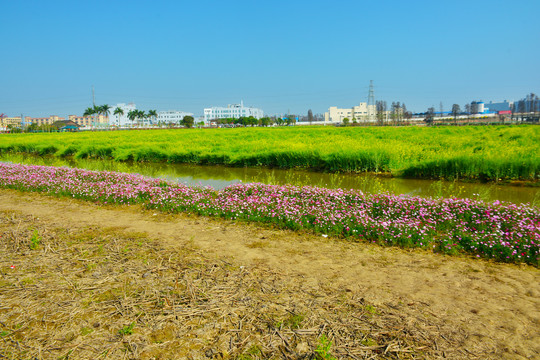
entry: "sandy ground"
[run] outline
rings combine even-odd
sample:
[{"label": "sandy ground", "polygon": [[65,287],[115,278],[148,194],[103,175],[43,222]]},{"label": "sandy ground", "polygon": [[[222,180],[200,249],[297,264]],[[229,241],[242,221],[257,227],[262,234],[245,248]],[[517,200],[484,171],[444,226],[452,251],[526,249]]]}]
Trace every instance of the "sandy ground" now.
[{"label": "sandy ground", "polygon": [[16,211],[23,215],[36,217],[53,227],[79,229],[91,226],[118,228],[130,232],[141,232],[160,243],[170,254],[186,247],[196,249],[212,259],[223,259],[240,267],[263,269],[298,283],[313,293],[346,293],[353,299],[363,299],[376,307],[400,315],[403,326],[418,326],[418,319],[432,330],[424,341],[429,344],[431,351],[419,357],[436,358],[526,359],[540,359],[540,269],[525,265],[501,264],[464,257],[452,257],[429,253],[422,250],[404,250],[292,232],[273,229],[262,226],[184,215],[171,215],[142,210],[138,207],[120,207],[106,206],[67,199],[59,199],[32,193],[0,190],[0,211]]}]

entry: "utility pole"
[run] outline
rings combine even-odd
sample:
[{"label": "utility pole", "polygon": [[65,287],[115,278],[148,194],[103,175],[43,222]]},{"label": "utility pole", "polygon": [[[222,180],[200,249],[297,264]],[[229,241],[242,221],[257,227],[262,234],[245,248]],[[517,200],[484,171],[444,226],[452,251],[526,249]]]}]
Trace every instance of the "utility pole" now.
[{"label": "utility pole", "polygon": [[443,117],[443,104],[441,100],[440,105],[440,117]]},{"label": "utility pole", "polygon": [[370,84],[369,89],[367,106],[368,120],[369,121],[375,120],[373,118],[373,111],[372,111],[375,106],[375,101],[373,84],[373,80],[370,80]]},{"label": "utility pole", "polygon": [[93,105],[95,108],[95,94],[94,87],[92,84],[92,93]]}]

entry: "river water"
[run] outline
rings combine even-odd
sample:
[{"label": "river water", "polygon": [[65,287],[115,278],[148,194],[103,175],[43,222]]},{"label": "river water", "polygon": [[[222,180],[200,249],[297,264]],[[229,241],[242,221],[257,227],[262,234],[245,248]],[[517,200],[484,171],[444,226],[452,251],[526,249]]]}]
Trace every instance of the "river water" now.
[{"label": "river water", "polygon": [[210,186],[216,189],[221,189],[231,184],[242,182],[246,183],[255,182],[280,185],[289,184],[301,186],[305,185],[330,188],[356,189],[368,193],[377,193],[386,192],[426,197],[456,197],[478,199],[489,201],[496,200],[517,203],[529,203],[540,206],[540,187],[522,187],[506,185],[393,178],[378,177],[372,174],[331,174],[304,170],[256,168],[236,168],[221,166],[209,166],[178,164],[118,162],[107,160],[97,160],[47,157],[13,154],[1,154],[0,161],[7,161],[15,163],[74,167],[92,170],[101,170],[136,173],[146,176],[164,179],[193,186]]}]

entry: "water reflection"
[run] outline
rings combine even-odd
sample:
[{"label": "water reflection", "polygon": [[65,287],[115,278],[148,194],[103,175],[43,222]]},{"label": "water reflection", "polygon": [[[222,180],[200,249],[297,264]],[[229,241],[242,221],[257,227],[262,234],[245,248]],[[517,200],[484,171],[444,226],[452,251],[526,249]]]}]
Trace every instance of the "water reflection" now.
[{"label": "water reflection", "polygon": [[493,184],[470,183],[377,177],[371,174],[332,174],[315,172],[303,170],[291,170],[256,168],[235,168],[220,166],[210,166],[156,163],[130,163],[110,161],[66,158],[44,157],[14,154],[4,154],[0,156],[0,161],[9,161],[17,163],[75,167],[93,170],[104,170],[131,173],[138,173],[146,176],[160,178],[190,185],[210,186],[216,189],[221,189],[231,184],[242,182],[259,182],[267,184],[289,184],[301,186],[305,185],[332,188],[358,189],[366,193],[373,193],[390,192],[396,194],[404,194],[427,197],[462,197],[492,201],[497,200],[518,203],[531,203],[535,205],[540,205],[540,188],[529,187],[504,186]]}]

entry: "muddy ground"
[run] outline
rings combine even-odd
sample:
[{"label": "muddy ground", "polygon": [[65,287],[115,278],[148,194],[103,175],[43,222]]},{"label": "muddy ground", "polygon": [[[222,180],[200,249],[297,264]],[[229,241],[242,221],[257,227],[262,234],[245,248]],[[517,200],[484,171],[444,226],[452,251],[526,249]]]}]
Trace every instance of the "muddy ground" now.
[{"label": "muddy ground", "polygon": [[450,257],[419,250],[403,250],[274,229],[262,226],[184,215],[169,215],[131,207],[107,206],[0,189],[0,359],[116,359],[216,359],[227,358],[250,359],[368,358],[419,359],[540,359],[540,270],[531,266],[496,263],[464,257]]}]

